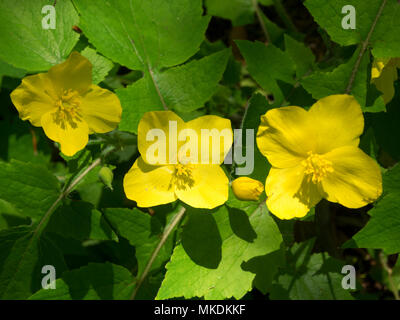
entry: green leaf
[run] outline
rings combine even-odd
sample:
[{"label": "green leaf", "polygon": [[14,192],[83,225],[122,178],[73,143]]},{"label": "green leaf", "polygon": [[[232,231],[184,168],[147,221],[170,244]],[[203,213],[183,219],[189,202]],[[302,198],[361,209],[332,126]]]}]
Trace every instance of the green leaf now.
[{"label": "green leaf", "polygon": [[63,274],[62,278],[56,281],[56,289],[50,290],[42,289],[33,295],[28,299],[35,300],[128,300],[133,290],[133,278],[130,272],[123,267],[106,262],[104,263],[91,263],[79,269],[70,271]]},{"label": "green leaf", "polygon": [[44,276],[41,272],[43,266],[48,265],[54,266],[58,275],[61,275],[66,268],[62,254],[54,244],[43,235],[39,238],[32,228],[28,227],[16,227],[11,229],[0,231],[0,264],[2,267],[0,270],[0,299],[26,299],[34,292],[40,289],[42,280]]},{"label": "green leaf", "polygon": [[391,169],[386,172],[383,176],[383,190],[385,194],[387,193],[400,192],[400,164],[397,164]]},{"label": "green leaf", "polygon": [[70,206],[65,205],[57,209],[52,215],[46,227],[45,232],[51,232],[56,233],[64,237],[69,237],[81,241],[90,239],[93,240],[117,240],[117,237],[108,224],[103,218],[101,212],[94,210],[91,204],[84,202],[71,202]]},{"label": "green leaf", "polygon": [[[163,110],[162,99],[168,108],[184,112],[190,112],[203,107],[205,102],[209,100],[216,91],[218,87],[218,83],[221,79],[225,70],[230,53],[229,48],[198,60],[191,61],[181,66],[170,69],[164,72],[157,72],[152,75],[145,73],[144,77],[126,88],[117,90],[123,109],[122,119],[119,128],[121,130],[137,133],[137,126],[144,113],[148,111]],[[156,83],[159,93],[154,84],[154,83]]]},{"label": "green leaf", "polygon": [[296,75],[299,79],[314,70],[314,65],[315,57],[312,52],[310,48],[306,47],[303,43],[301,43],[289,36],[285,34],[285,48],[287,52],[291,58],[294,62],[296,67]]},{"label": "green leaf", "polygon": [[0,146],[0,158],[6,161],[13,159],[25,162],[31,162],[39,164],[46,164],[49,162],[51,155],[51,149],[48,143],[48,140],[42,130],[37,128],[33,128],[28,122],[23,122],[17,117],[0,121],[0,135],[2,138],[2,143]]},{"label": "green leaf", "polygon": [[206,0],[205,3],[207,10],[207,14],[227,19],[232,20],[232,24],[235,26],[250,24],[254,22],[254,17],[255,11],[254,4],[253,0]]},{"label": "green leaf", "polygon": [[31,223],[31,219],[21,216],[17,210],[9,203],[5,201],[0,199],[0,230],[7,229],[8,229],[15,226],[23,225],[27,225]]},{"label": "green leaf", "polygon": [[395,97],[387,106],[387,112],[382,112],[373,114],[370,116],[373,129],[378,143],[381,149],[388,153],[390,156],[396,160],[400,160],[400,139],[394,138],[400,136],[400,129],[399,125],[400,119],[400,110],[399,106],[400,98],[400,82],[397,81],[395,84],[396,92],[397,92]]},{"label": "green leaf", "polygon": [[134,83],[126,88],[122,89],[117,89],[116,92],[121,102],[122,108],[123,109],[121,121],[119,125],[119,130],[135,133],[137,134],[137,128],[140,120],[145,113],[151,111],[164,110],[163,105],[158,94],[151,77],[148,73],[145,73],[144,77]]},{"label": "green leaf", "polygon": [[258,0],[258,3],[263,5],[265,6],[269,6],[273,5],[273,0]]},{"label": "green leaf", "polygon": [[349,291],[342,288],[341,282],[344,276],[340,273],[344,264],[341,262],[328,256],[324,253],[316,254],[310,254],[314,240],[303,243],[294,245],[287,254],[287,262],[284,269],[273,286],[270,296],[271,300],[351,300],[353,299]]},{"label": "green leaf", "polygon": [[[351,59],[347,62],[341,65],[332,71],[326,72],[318,71],[300,81],[301,83],[308,92],[312,94],[313,98],[318,99],[335,94],[341,94],[345,93],[353,72],[354,67],[361,51],[356,50]],[[384,104],[379,104],[379,101],[373,101],[374,105],[370,106],[368,105],[367,96],[369,73],[369,55],[365,54],[362,59],[356,74],[351,93],[357,100],[360,104],[364,112],[379,112],[385,110]]]},{"label": "green leaf", "polygon": [[114,61],[133,70],[161,69],[161,68],[174,66],[184,62],[196,52],[204,38],[204,33],[208,24],[209,18],[202,15],[202,0],[172,0],[168,1],[160,0],[116,0],[111,2],[106,0],[99,0],[95,2],[91,0],[73,0],[80,15],[80,27],[97,50]]},{"label": "green leaf", "polygon": [[386,195],[383,199],[379,201],[375,207],[368,212],[372,216],[366,226],[353,237],[353,239],[345,243],[344,247],[351,247],[368,248],[383,249],[388,254],[392,254],[400,252],[400,190]]},{"label": "green leaf", "polygon": [[[22,78],[26,73],[26,71],[15,67],[5,62],[0,60],[0,87],[1,85],[3,76],[7,76],[15,78]],[[1,87],[0,89],[1,91]]]},{"label": "green leaf", "polygon": [[270,167],[267,159],[262,155],[257,146],[256,141],[256,137],[258,128],[261,120],[261,116],[265,114],[271,107],[266,99],[263,95],[259,94],[254,94],[251,98],[246,109],[245,114],[243,118],[241,128],[244,129],[254,129],[254,143],[252,144],[246,142],[245,137],[245,132],[243,130],[242,145],[246,147],[243,152],[249,153],[253,148],[254,154],[254,169],[252,173],[248,176],[252,178],[256,179],[264,183],[268,174]]},{"label": "green leaf", "polygon": [[165,299],[177,297],[191,298],[196,297],[203,297],[207,299],[242,298],[252,287],[252,283],[256,275],[243,269],[242,265],[254,258],[268,254],[279,249],[282,239],[276,224],[268,213],[264,204],[259,206],[256,204],[245,212],[238,209],[223,207],[213,211],[193,210],[188,211],[189,219],[182,232],[182,243],[176,247],[170,261],[167,265],[167,272],[156,299]]},{"label": "green leaf", "polygon": [[100,55],[93,49],[89,47],[87,47],[80,53],[84,56],[92,63],[92,83],[97,84],[104,80],[108,73],[113,67],[113,63],[108,59]]},{"label": "green leaf", "polygon": [[253,286],[255,287],[264,294],[268,293],[272,290],[273,281],[280,268],[284,265],[285,261],[284,256],[284,251],[281,249],[265,255],[253,258],[243,264],[242,267],[244,271],[248,271],[253,273],[256,275],[253,281]]},{"label": "green leaf", "polygon": [[[345,93],[349,81],[355,64],[359,54],[359,50],[356,50],[351,59],[347,62],[341,65],[332,71],[326,72],[318,71],[307,77],[302,80],[301,83],[307,91],[311,93],[314,99],[320,99],[329,95]],[[352,93],[361,105],[362,106],[366,106],[367,90],[367,70],[369,63],[368,55],[365,55],[362,60],[354,82]]]},{"label": "green leaf", "polygon": [[2,76],[6,76],[18,78],[22,78],[26,73],[26,71],[22,69],[17,68],[5,62],[0,60],[0,75]]},{"label": "green leaf", "polygon": [[248,70],[251,75],[265,91],[274,95],[275,101],[284,101],[284,95],[280,86],[280,82],[291,84],[295,83],[294,79],[295,67],[293,62],[289,55],[271,44],[267,46],[259,41],[253,42],[242,40],[236,40],[236,43],[245,59],[247,64]]},{"label": "green leaf", "polygon": [[268,6],[273,5],[272,0],[210,0],[206,0],[205,3],[207,10],[207,14],[231,20],[234,27],[254,23],[255,12],[256,8],[257,2],[263,5]]},{"label": "green leaf", "polygon": [[[149,260],[151,255],[158,244],[163,231],[163,226],[159,220],[154,216],[153,217],[136,209],[106,209],[105,216],[119,235],[127,239],[131,245],[135,246],[136,252],[136,256],[138,263],[138,276],[143,272],[145,266]],[[152,271],[163,265],[170,256],[172,251],[173,242],[171,237],[161,249],[152,266]]]},{"label": "green leaf", "polygon": [[[398,17],[400,14],[400,5],[398,1],[390,0],[373,0],[369,1],[361,0],[337,0],[333,1],[319,0],[308,0],[304,3],[318,24],[328,32],[332,40],[342,45],[350,45],[357,44],[367,39],[368,35],[372,30],[370,41],[373,55],[377,57],[400,57],[400,43],[398,37],[400,30],[400,21]],[[342,12],[342,8],[347,5],[351,5],[355,7],[356,13],[356,30],[342,28],[342,20],[345,16]],[[385,5],[381,15],[379,16],[380,9],[383,2]]]},{"label": "green leaf", "polygon": [[59,184],[55,176],[44,167],[40,165],[13,160],[9,163],[0,162],[0,199],[7,201],[15,207],[21,215],[31,217],[34,221],[40,219],[51,206],[59,196],[60,190]]},{"label": "green leaf", "polygon": [[79,34],[73,31],[72,27],[78,23],[78,16],[69,0],[63,0],[57,1],[56,8],[56,29],[42,29],[42,20],[46,15],[41,13],[43,7],[50,4],[48,0],[14,0],[16,1],[0,0],[0,58],[13,66],[30,71],[41,71],[49,69],[53,65],[60,63],[67,57],[79,39]]}]

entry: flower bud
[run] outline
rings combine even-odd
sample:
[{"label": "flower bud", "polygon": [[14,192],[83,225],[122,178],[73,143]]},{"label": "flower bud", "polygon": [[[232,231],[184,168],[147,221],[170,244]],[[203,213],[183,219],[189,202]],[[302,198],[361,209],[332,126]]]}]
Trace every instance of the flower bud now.
[{"label": "flower bud", "polygon": [[235,195],[239,200],[248,201],[252,200],[257,201],[264,190],[264,185],[259,181],[252,179],[248,177],[239,177],[232,182],[232,188],[233,192]]},{"label": "flower bud", "polygon": [[99,177],[100,179],[103,183],[106,186],[111,190],[113,190],[112,185],[113,177],[113,173],[111,169],[109,167],[105,166],[101,168],[99,172]]}]

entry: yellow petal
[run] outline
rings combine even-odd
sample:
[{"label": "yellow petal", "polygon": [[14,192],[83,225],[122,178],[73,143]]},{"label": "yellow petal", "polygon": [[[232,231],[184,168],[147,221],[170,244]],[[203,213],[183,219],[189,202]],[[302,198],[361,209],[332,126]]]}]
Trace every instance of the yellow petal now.
[{"label": "yellow petal", "polygon": [[19,113],[20,118],[23,120],[28,120],[35,126],[41,126],[41,118],[46,113],[56,109],[55,100],[56,102],[56,95],[53,88],[53,85],[46,73],[42,73],[30,76],[28,76],[22,79],[22,83],[10,95],[12,101]]},{"label": "yellow petal", "polygon": [[88,137],[89,131],[87,123],[83,119],[79,118],[68,118],[64,121],[60,116],[60,111],[52,111],[43,115],[41,120],[41,124],[43,128],[46,135],[51,139],[55,141],[60,143],[62,153],[68,156],[73,156],[77,152],[84,148],[88,141]]},{"label": "yellow petal", "polygon": [[[172,159],[177,159],[177,152],[181,144],[177,143],[177,135],[181,129],[185,128],[185,122],[177,115],[171,111],[155,111],[145,113],[139,123],[138,128],[138,148],[141,155],[146,162],[150,164],[173,164],[175,163],[168,160]],[[153,152],[150,152],[149,148],[160,140],[158,136],[153,138],[154,140],[150,139],[151,132],[157,134],[157,131],[165,137],[165,147],[163,151],[161,147],[157,154],[159,159],[163,158],[166,161],[156,161],[153,155]],[[170,124],[171,126],[171,137],[170,134]],[[174,128],[176,125],[176,131]]]},{"label": "yellow petal", "polygon": [[372,80],[380,77],[383,70],[390,60],[391,59],[374,59],[371,71],[371,78]]},{"label": "yellow petal", "polygon": [[307,156],[307,152],[315,148],[314,134],[315,130],[314,124],[310,120],[306,110],[300,107],[290,106],[269,110],[266,114],[261,117],[261,122],[257,134],[257,145],[260,151],[269,161],[275,168],[284,168],[296,166],[300,162]]},{"label": "yellow petal", "polygon": [[257,201],[264,190],[264,186],[260,181],[252,179],[248,177],[239,177],[232,182],[232,188],[233,192],[235,195],[239,200],[248,201]]},{"label": "yellow petal", "polygon": [[227,201],[229,189],[229,181],[222,168],[218,165],[193,165],[193,169],[192,169],[189,183],[176,188],[175,192],[179,199],[189,205],[195,208],[202,208],[211,209],[221,205]]},{"label": "yellow petal", "polygon": [[232,145],[233,141],[233,134],[230,120],[214,115],[206,115],[190,121],[186,123],[186,128],[194,130],[197,134],[198,138],[198,162],[194,163],[211,164],[221,164],[224,160]]},{"label": "yellow petal", "polygon": [[309,111],[309,114],[312,120],[313,125],[318,131],[316,139],[317,145],[315,152],[321,154],[328,152],[336,148],[348,145],[354,146],[358,146],[359,142],[359,136],[362,134],[364,126],[364,120],[361,108],[355,98],[349,95],[332,95],[319,100],[313,105]]},{"label": "yellow petal", "polygon": [[322,181],[322,185],[323,189],[327,195],[327,200],[333,202],[337,202],[349,208],[360,208],[376,200],[382,194],[382,179],[380,169],[377,163],[360,149],[356,147],[349,146],[336,149],[324,155],[326,159],[332,162],[333,172],[327,175]]},{"label": "yellow petal", "polygon": [[141,157],[139,157],[124,178],[123,185],[127,198],[136,201],[139,207],[151,207],[172,202],[176,200],[177,198],[174,192],[174,188],[171,184],[174,170],[173,166],[152,166],[145,163]]},{"label": "yellow petal", "polygon": [[304,175],[304,167],[300,165],[296,167],[283,169],[271,168],[266,183],[267,204],[269,211],[281,219],[291,219],[297,217],[304,217],[312,207],[316,205],[322,198],[319,185],[307,181]]},{"label": "yellow petal", "polygon": [[92,81],[92,65],[89,60],[77,52],[72,52],[66,61],[53,67],[49,69],[48,73],[49,77],[53,83],[55,88],[56,92],[61,96],[64,90],[72,89],[77,91],[81,95],[87,91],[91,85]]},{"label": "yellow petal", "polygon": [[91,132],[104,133],[114,130],[118,125],[121,119],[122,108],[117,95],[110,91],[102,88],[96,85],[91,85],[91,89],[82,96],[81,104],[82,116],[87,123]]}]

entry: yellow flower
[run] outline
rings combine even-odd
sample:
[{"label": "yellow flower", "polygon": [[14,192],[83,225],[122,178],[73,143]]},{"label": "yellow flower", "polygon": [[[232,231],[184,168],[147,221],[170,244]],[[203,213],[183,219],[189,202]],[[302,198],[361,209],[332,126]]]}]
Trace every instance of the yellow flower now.
[{"label": "yellow flower", "polygon": [[263,155],[267,157],[272,166],[266,181],[267,206],[271,212],[281,219],[290,219],[296,217],[302,217],[323,198],[333,202],[339,203],[349,208],[359,208],[377,199],[382,194],[382,179],[380,169],[375,161],[358,148],[359,138],[363,131],[364,121],[360,106],[352,96],[344,95],[334,95],[323,98],[313,105],[309,111],[296,106],[284,107],[271,110],[261,117],[261,123],[257,135],[257,144]]},{"label": "yellow flower", "polygon": [[264,190],[264,185],[259,181],[252,179],[248,177],[239,177],[233,181],[231,186],[234,194],[239,200],[248,201],[257,201]]},{"label": "yellow flower", "polygon": [[[223,204],[228,198],[229,180],[220,166],[233,143],[233,135],[230,120],[211,115],[201,117],[185,123],[181,118],[171,111],[147,112],[141,120],[138,127],[138,148],[141,155],[135,162],[130,170],[124,177],[124,188],[127,198],[136,201],[139,207],[149,207],[169,203],[178,199],[195,208],[206,208],[211,209]],[[202,132],[207,129],[225,133],[225,139],[219,137],[215,141],[209,136],[203,139]],[[218,148],[216,141],[221,142]],[[158,134],[158,140],[156,139],[154,134]]]},{"label": "yellow flower", "polygon": [[383,93],[383,97],[385,104],[389,103],[394,97],[395,91],[393,83],[397,80],[398,77],[397,68],[400,68],[400,58],[393,58],[391,59],[375,59],[373,63],[371,74],[371,82],[375,85],[377,89]]},{"label": "yellow flower", "polygon": [[115,94],[92,83],[92,65],[88,60],[77,52],[73,52],[66,61],[50,68],[48,72],[25,77],[20,85],[11,94],[11,99],[17,109],[22,120],[29,120],[34,126],[43,127],[45,134],[51,139],[60,143],[62,153],[70,157],[85,147],[88,141],[88,135],[92,133],[105,133],[114,130],[120,121],[122,110],[119,100]]}]

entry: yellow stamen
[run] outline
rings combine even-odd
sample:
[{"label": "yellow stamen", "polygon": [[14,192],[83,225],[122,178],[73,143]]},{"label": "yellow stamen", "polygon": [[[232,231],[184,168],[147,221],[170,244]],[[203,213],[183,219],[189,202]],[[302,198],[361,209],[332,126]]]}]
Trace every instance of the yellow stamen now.
[{"label": "yellow stamen", "polygon": [[80,96],[78,92],[74,90],[69,89],[64,91],[61,97],[56,101],[56,105],[58,109],[53,115],[55,123],[59,125],[62,129],[66,129],[66,122],[73,128],[77,128],[77,122],[81,122],[80,105]]},{"label": "yellow stamen", "polygon": [[308,181],[311,181],[316,184],[316,183],[321,182],[326,175],[334,171],[331,161],[325,159],[323,155],[316,154],[309,150],[307,159],[302,161],[302,164],[305,168],[305,174],[308,175]]},{"label": "yellow stamen", "polygon": [[60,117],[65,120],[69,118],[77,118],[81,115],[79,115],[80,97],[78,92],[74,90],[68,89],[69,90],[64,90],[64,91],[61,97],[56,103],[56,104],[59,109]]},{"label": "yellow stamen", "polygon": [[173,180],[175,185],[178,189],[183,190],[187,189],[188,187],[191,188],[194,184],[194,180],[192,176],[193,165],[189,164],[182,164],[180,163],[175,165],[174,179]]}]

